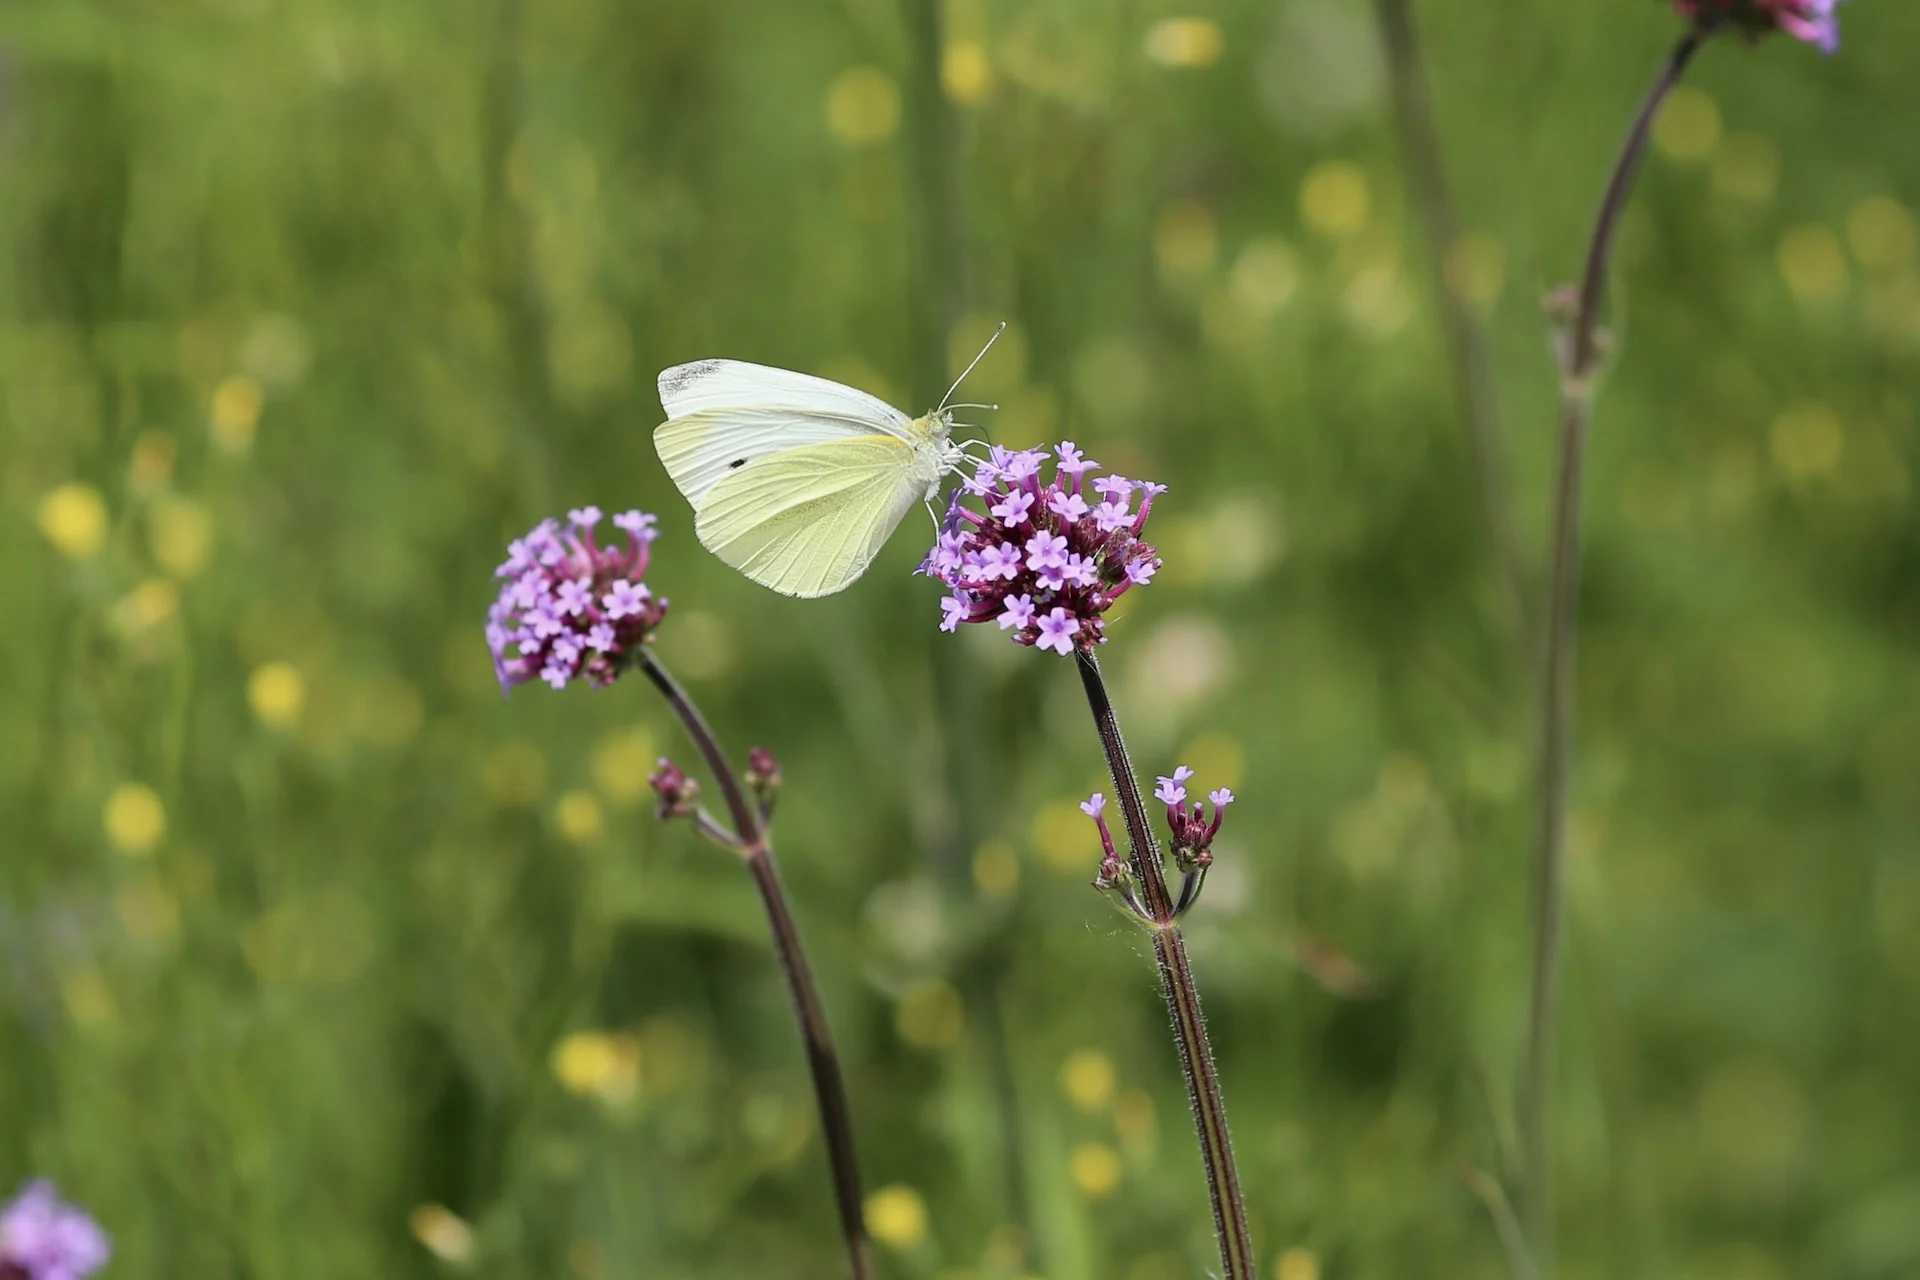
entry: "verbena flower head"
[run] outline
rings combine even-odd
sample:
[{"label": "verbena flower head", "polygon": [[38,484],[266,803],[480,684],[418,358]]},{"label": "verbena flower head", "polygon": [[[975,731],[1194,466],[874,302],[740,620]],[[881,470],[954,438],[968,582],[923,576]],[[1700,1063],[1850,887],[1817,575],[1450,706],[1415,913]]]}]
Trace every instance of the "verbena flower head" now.
[{"label": "verbena flower head", "polygon": [[1182,869],[1205,868],[1212,863],[1211,846],[1220,828],[1225,811],[1235,798],[1230,789],[1221,788],[1208,793],[1207,798],[1213,807],[1211,819],[1206,818],[1204,806],[1197,801],[1189,804],[1186,783],[1195,773],[1190,767],[1177,766],[1172,776],[1159,776],[1155,796],[1166,805],[1166,815],[1175,861]]},{"label": "verbena flower head", "polygon": [[1105,642],[1103,615],[1126,590],[1149,582],[1162,565],[1156,549],[1141,538],[1154,497],[1166,487],[1112,475],[1089,480],[1096,465],[1068,441],[1050,451],[1010,451],[999,446],[955,492],[937,542],[919,569],[952,588],[942,605],[941,630],[956,631],[962,623],[994,623],[1017,642],[1067,654]]},{"label": "verbena flower head", "polygon": [[510,544],[508,558],[495,573],[504,584],[489,613],[486,634],[503,693],[536,677],[558,690],[579,677],[601,687],[614,681],[664,618],[669,601],[653,594],[644,582],[656,530],[654,516],[633,510],[612,518],[618,533],[603,547],[594,532],[604,517],[597,507],[570,510],[566,523],[545,519],[525,537]]},{"label": "verbena flower head", "polygon": [[107,1234],[84,1211],[60,1201],[51,1182],[32,1180],[0,1214],[0,1276],[24,1280],[79,1280],[101,1269],[108,1262],[111,1251]]},{"label": "verbena flower head", "polygon": [[1673,0],[1678,13],[1693,22],[1728,22],[1754,36],[1777,30],[1832,54],[1839,46],[1837,0]]}]

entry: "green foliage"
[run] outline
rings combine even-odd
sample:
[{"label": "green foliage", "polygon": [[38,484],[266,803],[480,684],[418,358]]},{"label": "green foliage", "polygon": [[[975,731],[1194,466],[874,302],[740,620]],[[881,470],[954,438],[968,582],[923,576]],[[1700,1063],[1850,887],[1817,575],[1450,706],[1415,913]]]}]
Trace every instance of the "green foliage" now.
[{"label": "green foliage", "polygon": [[[790,888],[842,1049],[898,1277],[1153,1280],[1215,1264],[1183,1092],[1143,942],[1086,887],[1098,861],[1074,802],[1100,783],[1098,747],[1067,664],[995,637],[937,635],[916,515],[867,579],[810,604],[755,589],[704,553],[659,466],[651,373],[728,354],[857,381],[918,412],[993,320],[1012,323],[970,387],[995,440],[1061,439],[1173,489],[1155,509],[1164,576],[1134,597],[1104,654],[1142,768],[1240,793],[1192,939],[1262,1250],[1284,1280],[1500,1272],[1496,1236],[1461,1167],[1500,1171],[1524,984],[1533,653],[1504,614],[1370,13],[1358,0],[1232,0],[1166,26],[1164,5],[958,0],[947,8],[950,134],[917,27],[887,0],[66,0],[0,13],[0,1178],[51,1175],[114,1234],[114,1276],[831,1277],[841,1269],[802,1056],[750,882],[641,794],[654,755],[692,762],[648,687],[495,690],[479,628],[506,538],[584,502],[663,513],[652,583],[675,602],[660,645],[736,752],[763,743],[787,779],[776,831]],[[1910,52],[1920,16],[1888,2],[1847,7],[1848,48],[1828,61],[1786,40],[1712,46],[1662,126],[1617,265],[1611,358],[1594,425],[1560,1098],[1563,1275],[1881,1277],[1920,1267],[1920,449]],[[1495,350],[1520,526],[1537,565],[1555,394],[1540,296],[1575,271],[1588,219],[1640,88],[1676,32],[1658,3],[1423,5],[1436,108],[1469,240],[1451,256]]]}]

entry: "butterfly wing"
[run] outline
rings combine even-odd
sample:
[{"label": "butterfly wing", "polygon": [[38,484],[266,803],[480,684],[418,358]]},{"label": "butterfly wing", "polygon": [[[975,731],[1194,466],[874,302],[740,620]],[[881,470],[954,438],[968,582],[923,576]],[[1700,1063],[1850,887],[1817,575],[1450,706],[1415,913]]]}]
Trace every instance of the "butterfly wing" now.
[{"label": "butterfly wing", "polygon": [[871,395],[826,379],[741,361],[710,359],[672,367],[660,373],[657,386],[669,420],[655,430],[656,450],[677,487],[698,508],[708,491],[730,472],[787,448],[881,434],[915,444],[908,416]]},{"label": "butterfly wing", "polygon": [[812,598],[841,591],[864,572],[894,529],[925,488],[919,453],[911,444],[885,433],[791,447],[749,462],[716,481],[697,505],[696,531],[703,545],[751,579],[785,595]]}]

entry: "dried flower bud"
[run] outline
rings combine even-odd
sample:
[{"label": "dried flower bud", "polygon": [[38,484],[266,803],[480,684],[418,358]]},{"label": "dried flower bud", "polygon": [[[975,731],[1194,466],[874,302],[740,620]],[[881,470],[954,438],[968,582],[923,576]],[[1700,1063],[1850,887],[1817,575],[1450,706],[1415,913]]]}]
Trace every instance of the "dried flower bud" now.
[{"label": "dried flower bud", "polygon": [[656,533],[654,516],[633,510],[613,517],[613,524],[625,532],[624,545],[599,546],[593,533],[604,513],[592,506],[570,511],[566,527],[549,518],[509,547],[509,557],[495,573],[505,583],[489,613],[486,633],[503,693],[537,676],[557,690],[580,676],[603,687],[618,677],[664,617],[669,601],[653,594],[644,582]]},{"label": "dried flower bud", "polygon": [[782,785],[782,774],[777,758],[770,750],[757,746],[749,749],[745,781],[749,787],[766,799]]},{"label": "dried flower bud", "polygon": [[697,781],[689,777],[667,757],[661,757],[654,772],[647,779],[658,798],[657,815],[662,820],[693,815],[696,811],[696,800],[700,790]]}]

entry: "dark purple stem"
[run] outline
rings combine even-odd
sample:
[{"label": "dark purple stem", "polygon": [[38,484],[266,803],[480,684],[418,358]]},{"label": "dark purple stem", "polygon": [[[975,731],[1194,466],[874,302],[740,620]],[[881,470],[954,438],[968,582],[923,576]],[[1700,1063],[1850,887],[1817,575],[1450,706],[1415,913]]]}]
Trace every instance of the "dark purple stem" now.
[{"label": "dark purple stem", "polygon": [[1574,326],[1565,343],[1559,459],[1555,497],[1545,651],[1542,673],[1538,828],[1532,878],[1533,954],[1524,1074],[1519,1099],[1526,1176],[1525,1215],[1534,1262],[1541,1276],[1551,1275],[1553,1239],[1550,1107],[1564,900],[1565,829],[1580,559],[1579,537],[1584,456],[1600,342],[1598,324],[1612,246],[1657,111],[1713,28],[1701,23],[1677,44],[1641,105],[1616,162],[1598,214],[1583,273]]},{"label": "dark purple stem", "polygon": [[1225,1280],[1257,1280],[1258,1273],[1244,1201],[1232,1150],[1223,1097],[1206,1030],[1200,1001],[1145,805],[1096,657],[1088,651],[1076,652],[1077,665],[1107,760],[1127,829],[1131,864],[1144,892],[1164,996],[1172,1018],[1207,1177]]},{"label": "dark purple stem", "polygon": [[862,1190],[847,1094],[826,1014],[805,956],[799,932],[782,887],[768,834],[750,797],[709,725],[691,699],[651,653],[643,649],[639,664],[689,733],[726,800],[738,838],[737,848],[754,878],[768,916],[773,942],[800,1024],[828,1154],[851,1276],[856,1280],[875,1280],[877,1274],[863,1217]]}]

